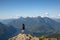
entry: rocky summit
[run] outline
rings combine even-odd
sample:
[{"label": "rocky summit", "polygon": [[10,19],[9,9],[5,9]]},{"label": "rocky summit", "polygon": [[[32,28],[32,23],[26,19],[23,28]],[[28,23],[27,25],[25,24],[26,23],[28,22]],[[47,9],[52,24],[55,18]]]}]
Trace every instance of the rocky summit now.
[{"label": "rocky summit", "polygon": [[39,38],[38,37],[34,37],[29,34],[20,34],[16,36],[8,39],[9,40],[39,40]]}]

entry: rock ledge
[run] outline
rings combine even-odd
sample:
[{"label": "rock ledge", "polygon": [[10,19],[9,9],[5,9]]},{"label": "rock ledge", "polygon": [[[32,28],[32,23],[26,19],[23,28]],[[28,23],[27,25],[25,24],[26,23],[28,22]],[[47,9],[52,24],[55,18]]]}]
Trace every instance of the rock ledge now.
[{"label": "rock ledge", "polygon": [[16,36],[8,39],[9,40],[39,40],[39,38],[38,37],[34,37],[29,34],[20,34]]}]

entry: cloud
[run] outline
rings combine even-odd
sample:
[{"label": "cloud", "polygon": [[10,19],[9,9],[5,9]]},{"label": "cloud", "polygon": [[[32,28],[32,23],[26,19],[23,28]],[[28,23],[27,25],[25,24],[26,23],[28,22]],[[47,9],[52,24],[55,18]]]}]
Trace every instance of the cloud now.
[{"label": "cloud", "polygon": [[16,19],[20,17],[21,16],[0,16],[0,19],[9,19],[13,18]]},{"label": "cloud", "polygon": [[52,16],[52,18],[60,18],[60,14],[54,14],[56,15]]},{"label": "cloud", "polygon": [[57,13],[56,18],[60,18],[60,14],[58,14]]},{"label": "cloud", "polygon": [[47,17],[49,17],[48,13],[49,15],[48,11],[47,13],[46,11],[44,16]]},{"label": "cloud", "polygon": [[47,15],[48,15],[48,12],[44,13]]},{"label": "cloud", "polygon": [[60,14],[57,15],[60,17]]}]

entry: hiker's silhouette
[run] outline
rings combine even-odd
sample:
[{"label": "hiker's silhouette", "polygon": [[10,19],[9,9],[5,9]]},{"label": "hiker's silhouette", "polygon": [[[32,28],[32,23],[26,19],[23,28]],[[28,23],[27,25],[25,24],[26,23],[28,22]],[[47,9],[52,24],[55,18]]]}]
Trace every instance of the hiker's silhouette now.
[{"label": "hiker's silhouette", "polygon": [[22,23],[22,33],[24,33],[25,27],[24,23],[23,25]]}]

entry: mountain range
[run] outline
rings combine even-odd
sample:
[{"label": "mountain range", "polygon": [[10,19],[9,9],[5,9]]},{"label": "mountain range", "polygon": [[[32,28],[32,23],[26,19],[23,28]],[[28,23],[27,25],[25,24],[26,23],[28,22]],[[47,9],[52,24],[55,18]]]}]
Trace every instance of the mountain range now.
[{"label": "mountain range", "polygon": [[[3,40],[4,37],[6,37],[6,39],[7,39],[15,35],[19,34],[19,33],[21,33],[21,29],[22,29],[22,24],[25,24],[25,32],[26,34],[30,34],[34,36],[41,36],[41,35],[45,35],[45,36],[51,35],[57,32],[60,32],[60,22],[58,22],[55,19],[52,19],[47,17],[40,17],[39,15],[38,17],[26,17],[25,19],[24,17],[21,17],[17,19],[2,20],[2,21],[0,21],[1,23],[0,24],[1,26],[0,26],[0,31],[1,33],[0,33],[0,40],[2,38],[2,40]],[[1,36],[1,34],[5,36]],[[3,25],[4,25],[4,26]],[[3,26],[3,27],[2,26]],[[12,32],[13,32],[13,33]],[[12,33],[12,34],[11,33]],[[9,36],[9,37],[8,37]]]}]

